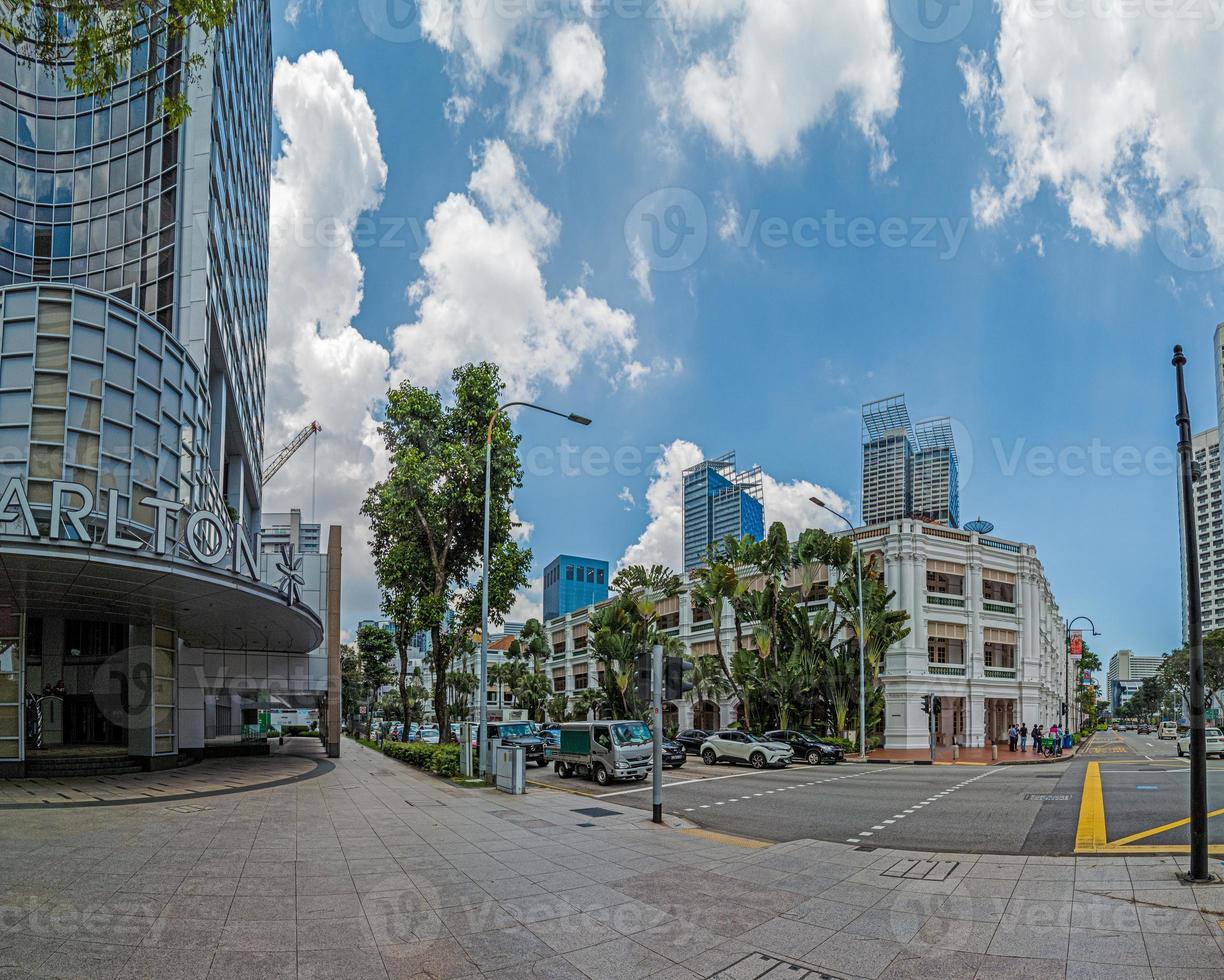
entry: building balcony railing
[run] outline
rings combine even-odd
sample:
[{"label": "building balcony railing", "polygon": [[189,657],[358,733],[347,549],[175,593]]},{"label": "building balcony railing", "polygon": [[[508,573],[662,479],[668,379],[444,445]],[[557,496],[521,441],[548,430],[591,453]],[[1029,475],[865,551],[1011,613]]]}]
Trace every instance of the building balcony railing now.
[{"label": "building balcony railing", "polygon": [[926,598],[927,603],[931,605],[935,605],[958,608],[964,608],[965,601],[963,596],[955,596],[943,594],[928,594]]},{"label": "building balcony railing", "polygon": [[988,601],[983,601],[983,611],[1009,615],[1016,615],[1016,607],[1014,603],[1008,603]]},{"label": "building balcony railing", "polygon": [[986,538],[981,538],[981,543],[985,546],[1012,553],[1019,554],[1021,549],[1018,544]]},{"label": "building balcony railing", "polygon": [[945,664],[929,662],[927,669],[928,675],[945,676],[964,676],[966,672],[966,668],[964,664]]},{"label": "building balcony railing", "polygon": [[983,669],[985,678],[1004,679],[1015,679],[1016,675],[1016,668],[1005,668],[987,667]]}]

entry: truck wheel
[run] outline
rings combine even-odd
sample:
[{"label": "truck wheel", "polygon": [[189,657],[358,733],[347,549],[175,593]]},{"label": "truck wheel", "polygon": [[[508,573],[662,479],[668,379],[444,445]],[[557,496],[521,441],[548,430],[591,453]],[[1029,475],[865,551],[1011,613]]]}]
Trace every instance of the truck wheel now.
[{"label": "truck wheel", "polygon": [[718,761],[717,756],[713,749],[707,749],[702,752],[702,759],[705,764],[710,765],[716,765]]},{"label": "truck wheel", "polygon": [[601,765],[595,765],[593,769],[593,774],[595,782],[601,786],[606,786],[609,782],[609,776],[607,770]]},{"label": "truck wheel", "polygon": [[749,760],[754,769],[763,769],[766,764],[765,756],[760,752],[754,752],[751,756]]},{"label": "truck wheel", "polygon": [[560,778],[570,778],[573,773],[568,763],[558,762],[555,765],[555,771]]},{"label": "truck wheel", "polygon": [[542,768],[546,767],[548,763],[546,759],[542,758],[537,760],[536,764],[538,768]]}]

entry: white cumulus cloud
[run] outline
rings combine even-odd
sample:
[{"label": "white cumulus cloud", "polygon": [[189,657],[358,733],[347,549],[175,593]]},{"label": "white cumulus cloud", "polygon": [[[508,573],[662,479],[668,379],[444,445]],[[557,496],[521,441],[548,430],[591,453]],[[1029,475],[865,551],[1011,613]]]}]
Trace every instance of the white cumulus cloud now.
[{"label": "white cumulus cloud", "polygon": [[798,154],[804,133],[830,119],[840,106],[846,106],[855,125],[873,147],[874,167],[886,170],[892,160],[880,126],[897,112],[902,71],[885,0],[666,0],[684,63],[679,84],[683,105],[689,114],[722,148],[762,164]]},{"label": "white cumulus cloud", "polygon": [[409,293],[418,304],[417,319],[394,330],[395,374],[419,384],[442,385],[455,365],[482,358],[498,363],[511,395],[532,397],[544,381],[564,389],[582,364],[590,358],[608,365],[612,377],[618,376],[637,343],[634,317],[577,286],[551,295],[540,267],[560,236],[560,222],[526,187],[519,164],[504,141],[488,142],[468,185],[468,193],[453,193],[439,204],[426,226],[427,246],[420,260],[423,275]]},{"label": "white cumulus cloud", "polygon": [[1034,199],[1044,186],[1053,192],[1065,208],[1071,225],[1088,233],[1097,244],[1123,248],[1136,246],[1155,225],[1200,221],[1217,251],[1224,242],[1224,215],[1193,196],[1206,188],[1217,198],[1224,179],[1224,125],[1203,81],[1217,77],[1224,54],[1224,32],[1212,20],[1215,5],[1143,4],[1121,13],[1093,9],[1101,5],[1046,5],[1014,0],[998,0],[1000,29],[993,52],[962,53],[963,102],[988,137],[998,170],[984,178],[971,197],[976,219],[984,227],[999,224]]},{"label": "white cumulus cloud", "polygon": [[486,0],[419,0],[423,36],[448,55],[460,98],[468,99],[491,79],[505,89],[507,118],[511,131],[536,144],[562,149],[583,115],[599,111],[603,97],[606,72],[604,47],[594,28],[594,12],[589,2],[564,4],[557,8],[531,3],[497,3]]},{"label": "white cumulus cloud", "polygon": [[299,507],[309,521],[316,452],[318,470],[316,513],[319,523],[344,527],[346,606],[367,612],[378,608],[365,548],[366,530],[357,513],[366,488],[384,473],[383,453],[372,412],[386,388],[390,354],[384,347],[363,337],[350,323],[362,304],[363,270],[353,247],[352,234],[360,214],[378,206],[386,176],[374,113],[334,51],[306,53],[295,61],[277,61],[272,102],[284,137],[271,179],[266,457],[272,454],[310,420],[318,420],[324,428],[270,482],[263,497],[265,513]]},{"label": "white cumulus cloud", "polygon": [[[683,563],[683,471],[707,458],[699,446],[689,440],[677,439],[665,447],[654,465],[652,477],[645,494],[648,523],[636,542],[628,547],[617,564],[617,568],[632,564],[651,565],[657,563],[679,570]],[[813,482],[802,480],[782,482],[764,473],[763,482],[766,527],[775,521],[781,521],[792,538],[804,529],[816,527],[835,530],[843,525],[830,514],[811,502],[809,498],[816,495],[841,513],[849,514],[850,504],[834,491]]]}]

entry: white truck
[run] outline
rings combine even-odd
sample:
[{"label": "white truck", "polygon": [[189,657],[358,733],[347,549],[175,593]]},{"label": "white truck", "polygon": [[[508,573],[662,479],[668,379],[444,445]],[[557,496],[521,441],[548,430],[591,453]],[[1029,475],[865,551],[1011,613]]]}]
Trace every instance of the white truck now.
[{"label": "white truck", "polygon": [[651,729],[640,720],[597,721],[564,723],[560,725],[560,746],[547,749],[557,774],[562,778],[577,776],[594,779],[601,787],[615,780],[644,780],[653,770]]}]

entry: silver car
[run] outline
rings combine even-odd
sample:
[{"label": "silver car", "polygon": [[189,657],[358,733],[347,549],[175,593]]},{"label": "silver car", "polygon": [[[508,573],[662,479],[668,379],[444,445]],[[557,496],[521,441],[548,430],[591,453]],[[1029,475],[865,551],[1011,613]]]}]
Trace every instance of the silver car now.
[{"label": "silver car", "polygon": [[708,765],[715,765],[723,760],[730,763],[746,762],[758,769],[774,766],[786,766],[792,761],[793,753],[791,746],[785,743],[770,741],[743,731],[729,729],[715,732],[706,738],[701,747],[701,759]]}]

